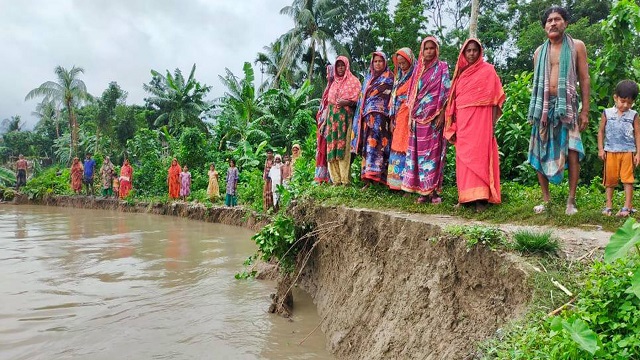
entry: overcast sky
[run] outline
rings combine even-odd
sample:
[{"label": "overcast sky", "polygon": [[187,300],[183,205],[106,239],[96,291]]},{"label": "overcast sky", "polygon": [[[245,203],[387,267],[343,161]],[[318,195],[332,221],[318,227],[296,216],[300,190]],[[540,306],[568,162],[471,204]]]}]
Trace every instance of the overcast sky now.
[{"label": "overcast sky", "polygon": [[293,23],[288,17],[279,14],[280,8],[291,4],[291,0],[36,0],[0,0],[0,65],[3,80],[0,89],[0,120],[19,114],[30,129],[36,121],[32,114],[38,100],[23,101],[27,92],[48,80],[55,80],[54,69],[58,64],[68,69],[75,65],[85,68],[85,74],[81,76],[91,94],[99,96],[111,81],[116,81],[129,95],[126,103],[142,103],[145,95],[141,85],[151,80],[150,69],[162,72],[178,67],[187,75],[193,63],[197,64],[196,77],[200,82],[214,86],[209,99],[221,96],[224,90],[218,79],[226,66],[237,75],[242,76],[242,66],[245,61],[253,62],[258,51],[292,27]]}]

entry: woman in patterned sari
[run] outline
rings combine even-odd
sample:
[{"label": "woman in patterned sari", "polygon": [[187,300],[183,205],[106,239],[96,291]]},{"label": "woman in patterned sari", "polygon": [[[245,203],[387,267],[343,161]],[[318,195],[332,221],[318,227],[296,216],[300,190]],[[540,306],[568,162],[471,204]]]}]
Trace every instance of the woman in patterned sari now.
[{"label": "woman in patterned sari", "polygon": [[501,202],[498,146],[494,132],[495,124],[502,112],[501,107],[505,100],[505,94],[500,80],[493,66],[484,61],[482,47],[478,39],[468,39],[464,44],[458,58],[452,81],[452,85],[446,112],[445,137],[456,146],[456,179],[460,204],[474,204],[477,211],[483,211],[489,203],[497,204]]},{"label": "woman in patterned sari", "polygon": [[386,57],[383,52],[373,52],[369,73],[366,77],[358,102],[352,128],[353,132],[353,139],[351,143],[352,152],[362,156],[362,164],[361,177],[367,188],[373,181],[386,184],[391,136],[389,129],[389,101],[394,80],[393,73],[388,69]]},{"label": "woman in patterned sari", "polygon": [[79,194],[81,193],[82,188],[83,170],[83,166],[78,157],[74,157],[72,164],[70,174],[71,172],[71,186],[74,193]]},{"label": "woman in patterned sari", "polygon": [[354,113],[354,108],[360,91],[361,83],[350,71],[349,60],[343,56],[339,56],[335,63],[334,70],[335,74],[333,82],[328,90],[327,99],[328,104],[326,120],[327,159],[329,167],[329,172],[331,180],[334,185],[345,185],[349,183],[350,169],[350,149],[348,145],[351,121]]},{"label": "woman in patterned sari", "polygon": [[330,64],[326,66],[327,85],[324,90],[320,103],[319,109],[316,116],[317,128],[317,133],[316,166],[314,180],[315,182],[320,183],[329,182],[329,177],[327,159],[327,141],[325,133],[326,129],[326,123],[328,112],[328,93],[334,79],[334,66]]},{"label": "woman in patterned sari", "polygon": [[129,160],[125,158],[120,172],[120,177],[119,194],[120,198],[124,198],[128,196],[130,191],[132,190],[132,181],[133,169],[129,162]]},{"label": "woman in patterned sari", "polygon": [[410,80],[415,67],[415,58],[410,48],[402,48],[396,52],[392,59],[394,63],[395,71],[395,79],[389,103],[389,113],[391,124],[392,139],[388,170],[387,180],[389,188],[393,190],[401,190],[404,173],[406,152],[407,152],[409,132],[409,113],[407,105],[407,97],[409,90]]},{"label": "woman in patterned sari", "polygon": [[450,82],[447,63],[439,59],[439,45],[436,37],[427,37],[422,42],[418,62],[412,76],[407,102],[411,131],[409,137],[402,187],[403,191],[420,194],[417,203],[424,203],[428,201],[434,204],[440,203],[441,199],[438,194],[441,190],[445,163],[446,141],[443,135],[444,106],[449,92]]}]

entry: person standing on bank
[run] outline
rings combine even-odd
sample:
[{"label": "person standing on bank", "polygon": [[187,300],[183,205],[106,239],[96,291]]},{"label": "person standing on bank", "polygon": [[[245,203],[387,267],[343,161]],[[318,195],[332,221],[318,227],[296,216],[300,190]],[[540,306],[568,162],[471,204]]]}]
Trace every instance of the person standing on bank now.
[{"label": "person standing on bank", "polygon": [[317,127],[316,136],[317,141],[316,156],[316,165],[314,181],[319,184],[330,182],[327,159],[326,121],[328,114],[328,94],[335,77],[334,66],[330,64],[326,68],[327,85],[326,86],[321,97],[318,111],[316,115],[316,123]]},{"label": "person standing on bank", "polygon": [[102,196],[105,197],[109,196],[113,196],[113,179],[115,175],[114,167],[110,160],[110,159],[107,155],[104,160],[100,169],[100,173],[102,185]]},{"label": "person standing on bank", "polygon": [[475,205],[476,212],[484,211],[489,203],[498,205],[501,201],[500,176],[498,147],[494,131],[496,123],[502,113],[501,109],[505,99],[505,94],[500,80],[493,66],[484,60],[481,43],[476,39],[468,39],[464,44],[459,55],[453,75],[451,88],[446,108],[444,137],[456,146],[456,181],[459,204]]},{"label": "person standing on bank", "polygon": [[85,187],[86,195],[94,195],[94,188],[93,181],[96,163],[94,159],[91,158],[91,154],[87,153],[85,158],[84,165],[84,175],[83,180]]},{"label": "person standing on bank", "polygon": [[409,113],[407,105],[407,101],[411,77],[415,67],[415,58],[413,52],[408,48],[402,48],[396,52],[392,58],[395,69],[395,79],[391,93],[389,102],[390,130],[392,134],[392,138],[387,176],[388,187],[393,190],[401,190],[403,178],[405,170],[405,162],[410,130],[409,121]]},{"label": "person standing on bank", "polygon": [[328,107],[325,121],[326,125],[327,159],[330,178],[334,186],[350,184],[350,162],[351,156],[349,143],[351,139],[351,122],[353,118],[354,108],[360,92],[361,84],[359,80],[351,73],[350,69],[349,60],[343,56],[338,56],[335,65],[335,75],[334,80],[328,91]]},{"label": "person standing on bank", "polygon": [[416,203],[425,203],[438,204],[443,201],[439,195],[442,189],[447,142],[443,135],[444,109],[451,85],[449,74],[449,64],[439,59],[439,43],[435,37],[429,36],[422,41],[418,61],[411,80],[407,103],[411,130],[409,136],[402,187],[403,191],[420,194]]},{"label": "person standing on bank", "polygon": [[229,159],[229,167],[227,171],[226,182],[226,191],[225,206],[232,207],[237,205],[237,185],[239,176],[239,172],[234,159]]},{"label": "person standing on bank", "polygon": [[[553,6],[546,11],[540,20],[548,38],[535,52],[533,90],[528,113],[528,118],[532,128],[528,160],[537,172],[543,199],[542,203],[534,207],[534,213],[544,213],[550,200],[549,183],[559,184],[562,180],[565,168],[569,168],[569,192],[565,213],[570,216],[578,212],[575,197],[579,176],[580,166],[579,162],[585,154],[580,132],[586,129],[588,124],[590,89],[586,47],[582,41],[573,38],[565,33],[569,18],[568,12],[563,7]],[[578,101],[577,84],[579,80],[582,106],[578,114]]]},{"label": "person standing on bank", "polygon": [[269,172],[274,163],[273,150],[269,149],[266,152],[267,156],[264,167],[263,176],[264,181],[263,192],[263,210],[266,212],[274,206],[273,201],[272,183],[269,176]]},{"label": "person standing on bank", "polygon": [[373,182],[378,182],[386,185],[389,155],[391,139],[389,115],[389,101],[394,81],[394,76],[388,68],[385,54],[381,52],[373,52],[369,72],[365,79],[358,102],[352,128],[353,134],[351,145],[351,152],[362,156],[361,178],[365,183],[365,189]]},{"label": "person standing on bank", "polygon": [[19,154],[19,157],[16,163],[16,191],[19,191],[21,187],[26,185],[27,173],[28,163],[27,161],[22,154]]},{"label": "person standing on bank", "polygon": [[606,188],[606,205],[601,214],[611,217],[614,191],[620,179],[623,184],[625,196],[625,204],[616,215],[620,217],[625,217],[637,212],[632,206],[634,178],[634,170],[640,163],[640,120],[637,112],[631,109],[639,93],[638,85],[634,81],[628,80],[618,82],[613,95],[615,106],[604,110],[601,119],[598,135],[598,144],[599,156],[604,162],[604,168],[603,183]]}]

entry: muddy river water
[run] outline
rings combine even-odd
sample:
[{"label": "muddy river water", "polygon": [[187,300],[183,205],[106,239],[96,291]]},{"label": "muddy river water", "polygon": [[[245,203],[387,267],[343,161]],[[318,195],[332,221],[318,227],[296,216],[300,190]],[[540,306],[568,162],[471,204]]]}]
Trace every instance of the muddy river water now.
[{"label": "muddy river water", "polygon": [[251,230],[172,217],[109,211],[35,206],[16,206],[0,204],[0,359],[333,359],[325,348],[325,338],[319,328],[300,345],[302,340],[316,328],[320,320],[310,298],[301,292],[295,292],[296,307],[293,322],[266,312],[275,284],[271,282],[233,279],[244,260],[255,251]]}]

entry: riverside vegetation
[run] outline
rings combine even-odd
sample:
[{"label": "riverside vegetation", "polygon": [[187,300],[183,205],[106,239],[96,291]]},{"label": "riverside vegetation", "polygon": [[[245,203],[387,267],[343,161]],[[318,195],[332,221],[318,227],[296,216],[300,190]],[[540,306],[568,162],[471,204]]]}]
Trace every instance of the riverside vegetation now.
[{"label": "riverside vegetation", "polygon": [[[464,208],[454,209],[456,194],[454,175],[454,148],[449,147],[442,205],[432,206],[417,205],[414,197],[403,197],[377,186],[360,191],[359,158],[352,163],[353,186],[337,187],[313,184],[315,133],[314,117],[324,79],[315,75],[329,59],[312,45],[306,48],[285,35],[258,55],[257,63],[267,69],[264,86],[256,87],[253,66],[245,62],[241,78],[228,71],[220,77],[226,94],[212,104],[204,99],[211,88],[195,79],[195,64],[186,78],[180,70],[152,73],[144,89],[150,94],[144,105],[126,105],[127,93],[114,82],[97,98],[78,93],[76,101],[62,105],[50,97],[37,106],[39,122],[33,131],[21,131],[19,118],[11,117],[9,130],[2,135],[0,158],[6,164],[20,152],[31,159],[49,158],[54,165],[44,168],[36,161],[27,185],[20,191],[32,200],[70,194],[68,163],[73,156],[91,152],[99,165],[107,154],[117,165],[127,156],[134,166],[134,190],[126,201],[166,202],[166,170],[173,155],[192,169],[192,190],[187,200],[213,206],[206,193],[208,163],[215,162],[219,174],[227,173],[227,159],[235,158],[240,169],[239,203],[247,208],[262,212],[262,155],[267,146],[284,153],[300,140],[304,155],[297,163],[291,185],[281,189],[283,209],[273,216],[273,222],[253,237],[259,252],[247,261],[247,265],[258,257],[279,262],[284,273],[294,272],[297,253],[303,247],[299,240],[314,229],[295,223],[286,208],[294,201],[313,201],[326,205],[400,210],[413,213],[446,214],[493,223],[515,223],[561,227],[598,226],[610,231],[619,228],[605,252],[605,260],[588,263],[564,261],[554,256],[558,243],[546,234],[515,234],[513,238],[490,226],[448,228],[448,236],[463,237],[469,247],[488,246],[498,251],[515,251],[543,269],[532,277],[533,300],[527,316],[501,330],[494,340],[480,345],[478,356],[489,358],[553,358],[564,359],[640,357],[639,320],[640,312],[640,261],[637,254],[640,226],[633,221],[600,215],[605,196],[601,181],[602,164],[597,157],[597,121],[603,108],[610,105],[614,84],[624,77],[640,81],[640,35],[640,9],[635,1],[626,1],[568,2],[575,19],[568,32],[585,41],[589,52],[592,87],[591,123],[583,136],[586,151],[577,196],[578,215],[563,216],[567,185],[551,186],[552,202],[547,214],[533,215],[532,206],[541,200],[534,172],[526,162],[530,128],[526,119],[531,83],[531,54],[544,37],[536,18],[536,9],[549,5],[538,0],[501,12],[506,2],[487,2],[480,21],[480,37],[486,39],[489,57],[494,57],[509,40],[520,50],[508,56],[505,63],[497,66],[507,93],[503,116],[495,128],[501,155],[503,203],[479,214]],[[346,16],[334,16],[318,2],[294,2],[289,13],[295,17],[307,10],[347,47],[336,52],[350,54],[355,71],[363,70],[367,53],[378,46],[395,52],[394,47],[409,45],[412,40],[405,39],[416,3],[400,0],[392,20],[384,11],[384,1],[363,0]],[[380,25],[379,34],[366,41],[342,24],[362,18]],[[451,61],[456,55],[461,31],[441,27],[444,58]],[[10,201],[17,195],[11,187],[16,175],[6,167],[0,169],[1,197]],[[83,69],[56,69],[60,81],[70,77],[79,78]],[[569,296],[552,285],[552,278],[577,293]],[[511,13],[519,14],[505,33],[503,24]],[[613,205],[622,207],[623,193],[617,192]],[[253,273],[250,266],[237,277],[248,277]],[[349,1],[329,1],[336,9]],[[569,304],[552,316],[546,315],[564,304]],[[634,202],[638,203],[640,196],[636,190]],[[286,59],[278,58],[283,54],[293,55]],[[223,175],[219,187],[225,188]],[[302,51],[292,51],[297,44]]]}]

